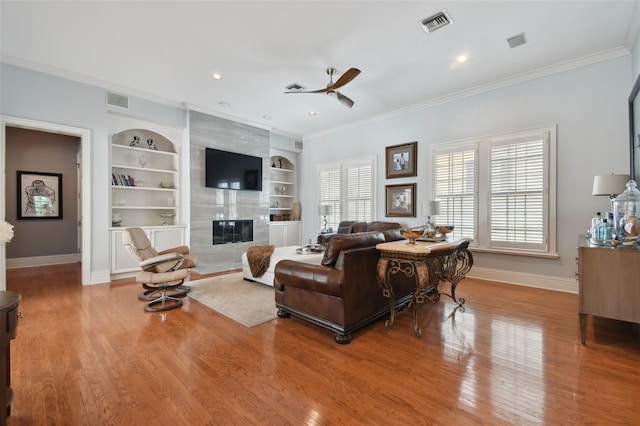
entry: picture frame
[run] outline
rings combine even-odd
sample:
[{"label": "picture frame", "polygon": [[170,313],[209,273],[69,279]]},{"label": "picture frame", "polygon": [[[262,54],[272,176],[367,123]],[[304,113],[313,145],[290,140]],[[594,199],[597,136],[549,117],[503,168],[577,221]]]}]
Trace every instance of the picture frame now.
[{"label": "picture frame", "polygon": [[417,141],[386,147],[386,179],[405,177],[417,176]]},{"label": "picture frame", "polygon": [[386,185],[386,217],[416,217],[416,186],[415,182],[410,184]]},{"label": "picture frame", "polygon": [[62,174],[56,173],[35,172],[27,171],[17,171],[17,220],[24,220],[53,219],[62,219]]}]

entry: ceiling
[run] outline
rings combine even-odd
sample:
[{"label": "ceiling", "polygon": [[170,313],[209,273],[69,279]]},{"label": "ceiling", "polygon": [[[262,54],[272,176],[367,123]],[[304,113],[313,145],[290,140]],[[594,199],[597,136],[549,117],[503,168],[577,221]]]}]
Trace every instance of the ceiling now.
[{"label": "ceiling", "polygon": [[[122,1],[1,1],[0,6],[1,57],[3,61],[98,85],[117,92],[175,104],[265,127],[289,136],[310,137],[404,110],[410,110],[556,70],[629,53],[636,35],[636,1],[251,1],[142,2]],[[283,94],[287,85],[295,82],[311,90],[325,88],[328,82],[327,67],[336,67],[338,75],[355,66],[363,72],[339,91],[356,102],[351,110],[326,94]],[[428,34],[420,21],[445,8],[454,23]],[[528,43],[511,49],[506,39],[524,32]],[[462,53],[469,57],[464,64],[455,61]],[[210,78],[215,71],[223,76],[220,81]]]}]

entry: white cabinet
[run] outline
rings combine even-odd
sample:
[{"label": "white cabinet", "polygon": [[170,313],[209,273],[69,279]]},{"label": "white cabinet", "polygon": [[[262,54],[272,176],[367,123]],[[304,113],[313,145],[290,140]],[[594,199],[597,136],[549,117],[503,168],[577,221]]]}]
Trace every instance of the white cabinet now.
[{"label": "white cabinet", "polygon": [[[167,139],[149,130],[136,129],[123,131],[112,136],[112,152],[111,163],[112,179],[111,184],[112,224],[120,223],[120,226],[137,226],[169,224],[179,223],[177,219],[179,197],[178,174],[179,160],[173,144]],[[156,149],[149,148],[147,141],[151,143]]]},{"label": "white cabinet", "polygon": [[[123,237],[124,229],[111,228],[111,269],[112,279],[114,274],[121,274],[128,273],[126,276],[131,276],[139,270],[137,262],[128,251],[123,243]],[[159,251],[184,245],[185,241],[185,226],[161,226],[159,227],[144,227],[145,232],[154,248]]]},{"label": "white cabinet", "polygon": [[271,222],[269,227],[270,235],[270,243],[277,247],[292,246],[299,246],[301,237],[301,223],[297,221],[284,221],[282,222]]}]

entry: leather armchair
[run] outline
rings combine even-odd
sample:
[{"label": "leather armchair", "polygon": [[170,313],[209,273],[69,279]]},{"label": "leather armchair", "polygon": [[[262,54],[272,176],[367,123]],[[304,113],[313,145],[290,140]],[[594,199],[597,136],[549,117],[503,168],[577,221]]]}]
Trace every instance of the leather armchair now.
[{"label": "leather armchair", "polygon": [[[377,280],[377,264],[380,254],[375,245],[386,241],[383,232],[373,231],[348,234],[339,234],[329,240],[321,265],[315,265],[293,260],[282,260],[276,265],[274,282],[275,298],[279,318],[286,318],[293,315],[335,332],[335,342],[342,344],[348,344],[352,338],[351,333],[390,312],[389,301],[383,295]],[[411,287],[403,288],[396,293],[397,307],[406,304],[411,298]]]}]

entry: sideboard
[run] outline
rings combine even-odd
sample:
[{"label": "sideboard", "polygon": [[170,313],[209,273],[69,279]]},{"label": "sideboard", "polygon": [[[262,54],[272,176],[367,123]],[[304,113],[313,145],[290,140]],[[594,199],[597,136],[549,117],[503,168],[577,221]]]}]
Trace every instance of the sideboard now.
[{"label": "sideboard", "polygon": [[589,315],[636,323],[640,323],[640,245],[610,247],[591,244],[586,237],[580,236],[578,247],[579,316],[582,345],[586,343],[587,317]]}]

